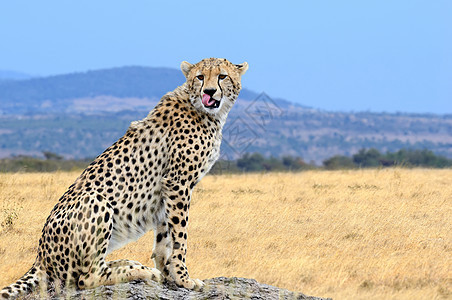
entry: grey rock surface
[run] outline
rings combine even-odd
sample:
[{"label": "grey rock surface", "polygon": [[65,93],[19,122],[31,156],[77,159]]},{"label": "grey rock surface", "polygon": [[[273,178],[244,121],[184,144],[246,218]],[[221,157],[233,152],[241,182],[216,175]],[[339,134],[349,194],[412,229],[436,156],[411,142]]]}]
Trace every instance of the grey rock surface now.
[{"label": "grey rock surface", "polygon": [[[204,280],[205,285],[201,291],[193,291],[177,287],[175,284],[169,283],[162,284],[158,283],[146,283],[137,281],[110,286],[103,286],[89,290],[66,291],[58,294],[54,292],[44,297],[48,299],[132,299],[136,300],[145,299],[161,299],[165,300],[180,299],[267,299],[305,299],[314,300],[327,299],[317,297],[307,296],[301,293],[294,292],[268,285],[259,283],[255,279],[218,277]],[[43,297],[36,293],[26,298],[29,299],[42,299]]]}]

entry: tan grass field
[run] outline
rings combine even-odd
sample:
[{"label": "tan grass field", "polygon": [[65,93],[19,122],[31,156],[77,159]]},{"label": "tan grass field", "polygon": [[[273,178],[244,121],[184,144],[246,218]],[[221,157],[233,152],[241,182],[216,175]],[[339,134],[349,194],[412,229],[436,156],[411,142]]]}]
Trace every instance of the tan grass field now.
[{"label": "tan grass field", "polygon": [[[219,276],[232,276],[254,278],[261,282],[312,295],[342,299],[452,299],[452,170],[402,169],[384,169],[379,170],[329,171],[309,171],[300,173],[206,176],[195,189],[190,212],[188,258],[187,264],[192,277],[203,279]],[[3,224],[0,230],[0,287],[13,282],[29,269],[34,260],[41,229],[50,210],[65,190],[78,176],[79,172],[45,174],[0,174],[0,220]],[[150,232],[139,240],[110,255],[109,259],[128,258],[152,266],[151,253],[153,238]]]}]

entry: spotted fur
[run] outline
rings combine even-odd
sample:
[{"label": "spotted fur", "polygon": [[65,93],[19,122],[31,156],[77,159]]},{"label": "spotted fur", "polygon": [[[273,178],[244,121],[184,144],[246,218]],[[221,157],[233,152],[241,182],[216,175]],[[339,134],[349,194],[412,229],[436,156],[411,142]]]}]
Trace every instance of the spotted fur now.
[{"label": "spotted fur", "polygon": [[[192,189],[210,169],[218,157],[224,122],[241,89],[240,79],[248,67],[247,62],[236,66],[225,59],[210,58],[193,65],[183,61],[181,68],[186,78],[186,82],[164,96],[156,107],[143,120],[132,122],[125,135],[107,149],[90,164],[62,196],[51,212],[45,223],[40,240],[37,257],[31,269],[15,283],[0,291],[0,298],[14,298],[40,286],[44,290],[48,282],[56,282],[64,286],[82,289],[138,279],[146,281],[166,279],[188,289],[200,288],[203,284],[200,280],[190,278],[186,266],[188,214]],[[105,261],[107,254],[138,238],[151,229],[155,230],[155,240],[152,255],[156,268],[150,268],[130,260]],[[210,90],[213,99],[219,102],[217,107],[206,107],[201,100],[206,90]]]}]

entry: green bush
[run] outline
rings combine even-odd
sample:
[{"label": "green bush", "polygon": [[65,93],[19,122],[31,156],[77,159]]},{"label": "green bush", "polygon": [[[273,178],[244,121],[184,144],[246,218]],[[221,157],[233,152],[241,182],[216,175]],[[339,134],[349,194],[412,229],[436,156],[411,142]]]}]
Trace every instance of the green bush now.
[{"label": "green bush", "polygon": [[342,169],[349,169],[356,168],[356,166],[354,162],[351,158],[346,156],[337,155],[323,161],[323,166],[324,164],[325,169],[333,170]]}]

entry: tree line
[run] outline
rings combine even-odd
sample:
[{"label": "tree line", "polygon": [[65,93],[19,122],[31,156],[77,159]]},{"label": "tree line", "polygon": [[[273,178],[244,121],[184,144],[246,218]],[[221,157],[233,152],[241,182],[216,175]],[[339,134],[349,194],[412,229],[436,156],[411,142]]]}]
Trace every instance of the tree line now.
[{"label": "tree line", "polygon": [[402,149],[395,152],[390,152],[382,153],[373,147],[369,149],[362,149],[350,157],[346,156],[337,155],[323,161],[323,166],[328,169],[364,168],[398,166],[411,167],[445,168],[452,166],[452,160],[443,156],[437,155],[431,151],[426,149],[422,150],[414,150]]},{"label": "tree line", "polygon": [[[325,169],[329,170],[346,169],[387,167],[395,166],[410,167],[445,168],[452,167],[452,160],[436,154],[429,150],[414,150],[402,149],[398,151],[382,153],[373,147],[369,149],[362,149],[350,156],[337,155],[323,161],[322,166],[318,166],[312,163],[305,162],[301,157],[291,156],[284,156],[280,158],[270,156],[266,157],[259,153],[247,153],[235,160],[218,160],[211,170],[212,174],[253,172],[293,171],[297,171],[313,169]],[[26,156],[19,156],[0,160],[0,172],[40,172],[67,171],[84,169],[93,159],[73,160],[66,160],[60,155],[47,151],[43,151],[43,158],[39,158]]]}]

